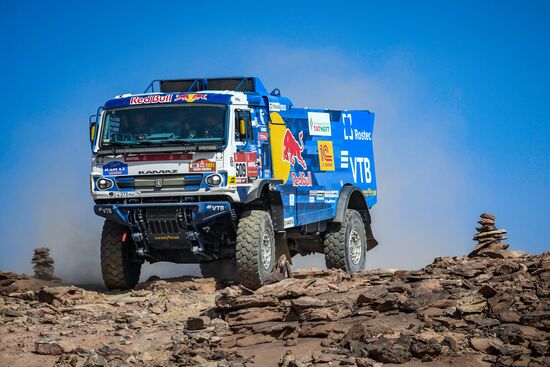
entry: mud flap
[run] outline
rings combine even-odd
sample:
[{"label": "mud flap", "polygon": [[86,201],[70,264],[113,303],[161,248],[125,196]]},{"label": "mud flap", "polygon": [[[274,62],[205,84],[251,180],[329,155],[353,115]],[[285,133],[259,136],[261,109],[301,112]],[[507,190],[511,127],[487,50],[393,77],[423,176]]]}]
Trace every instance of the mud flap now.
[{"label": "mud flap", "polygon": [[367,251],[369,251],[378,245],[378,241],[374,238],[372,230],[370,224],[365,224],[366,233],[367,241]]},{"label": "mud flap", "polygon": [[290,253],[287,240],[286,237],[286,232],[276,232],[275,235],[275,258],[278,259],[283,255],[287,258],[288,262],[292,265],[292,262]]}]

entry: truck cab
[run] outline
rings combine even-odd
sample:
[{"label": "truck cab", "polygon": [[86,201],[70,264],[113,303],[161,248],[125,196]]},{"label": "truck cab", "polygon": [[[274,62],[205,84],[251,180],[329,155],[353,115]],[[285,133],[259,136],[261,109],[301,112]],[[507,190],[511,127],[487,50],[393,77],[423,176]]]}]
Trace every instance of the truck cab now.
[{"label": "truck cab", "polygon": [[324,253],[329,267],[341,268],[349,272],[363,270],[366,251],[378,244],[371,232],[369,208],[376,203],[376,184],[372,146],[373,113],[369,111],[338,111],[295,108],[290,99],[281,96],[278,88],[269,93],[257,77],[203,78],[153,81],[143,94],[123,94],[107,101],[90,120],[90,139],[92,154],[90,185],[96,214],[105,218],[101,243],[101,258],[103,278],[109,289],[129,289],[138,282],[142,262],[200,263],[203,275],[236,279],[252,289],[265,283],[280,258],[290,259],[294,254]]}]

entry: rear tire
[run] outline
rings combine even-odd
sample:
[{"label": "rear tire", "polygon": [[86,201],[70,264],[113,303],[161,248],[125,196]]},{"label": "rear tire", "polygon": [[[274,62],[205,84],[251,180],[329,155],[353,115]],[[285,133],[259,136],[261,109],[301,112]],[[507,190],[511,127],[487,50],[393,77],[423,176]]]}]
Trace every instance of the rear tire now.
[{"label": "rear tire", "polygon": [[350,274],[363,270],[365,266],[366,254],[366,235],[364,222],[359,212],[352,209],[347,209],[342,223],[333,223],[326,233],[324,240],[324,248],[325,260],[327,268],[341,269]]},{"label": "rear tire", "polygon": [[128,230],[125,226],[106,220],[103,227],[101,242],[101,266],[103,279],[107,289],[112,290],[117,289],[124,290],[133,288],[138,283],[141,269],[141,263],[132,261],[133,249],[133,244],[129,234],[125,242],[122,241],[124,232]]},{"label": "rear tire", "polygon": [[275,244],[274,231],[271,218],[268,212],[259,210],[244,212],[239,222],[237,232],[236,257],[237,271],[241,284],[249,288],[254,289],[258,288],[265,283],[269,275],[273,271],[275,264]]},{"label": "rear tire", "polygon": [[204,278],[213,278],[217,281],[238,281],[236,259],[221,259],[215,261],[200,263],[200,267],[201,273]]}]

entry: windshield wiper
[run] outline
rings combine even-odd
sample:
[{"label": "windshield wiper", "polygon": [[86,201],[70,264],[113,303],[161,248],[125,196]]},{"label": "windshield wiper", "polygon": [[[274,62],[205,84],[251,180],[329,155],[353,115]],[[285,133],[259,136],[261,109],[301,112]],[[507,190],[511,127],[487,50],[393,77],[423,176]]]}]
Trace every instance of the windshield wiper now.
[{"label": "windshield wiper", "polygon": [[101,145],[103,145],[103,147],[116,146],[121,146],[134,145],[138,144],[137,142],[127,141],[116,141],[114,142],[105,142]]}]

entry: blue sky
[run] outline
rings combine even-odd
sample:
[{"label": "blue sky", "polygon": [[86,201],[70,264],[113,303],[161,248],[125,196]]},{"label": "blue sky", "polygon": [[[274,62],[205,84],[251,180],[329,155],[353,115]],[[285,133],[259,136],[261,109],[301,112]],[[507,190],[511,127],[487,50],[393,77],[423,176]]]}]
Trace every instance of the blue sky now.
[{"label": "blue sky", "polygon": [[[32,248],[44,245],[52,247],[61,275],[78,273],[97,274],[97,244],[101,223],[92,213],[92,202],[88,194],[89,148],[87,141],[87,119],[106,99],[124,92],[142,92],[152,79],[201,76],[260,75],[268,89],[277,87],[298,106],[337,108],[367,108],[376,112],[375,150],[379,184],[379,203],[372,212],[380,245],[369,258],[368,267],[418,267],[439,255],[460,255],[468,252],[477,215],[484,209],[497,215],[497,224],[509,230],[511,248],[538,253],[550,249],[549,215],[550,197],[550,114],[547,104],[550,99],[550,3],[542,1],[516,2],[443,2],[429,1],[361,2],[343,7],[280,1],[263,7],[256,2],[243,1],[224,6],[209,2],[204,5],[187,3],[119,2],[3,3],[0,18],[1,55],[0,59],[2,115],[0,141],[0,192],[4,193],[0,225],[0,269],[28,271]],[[316,260],[300,263],[319,265]]]}]

